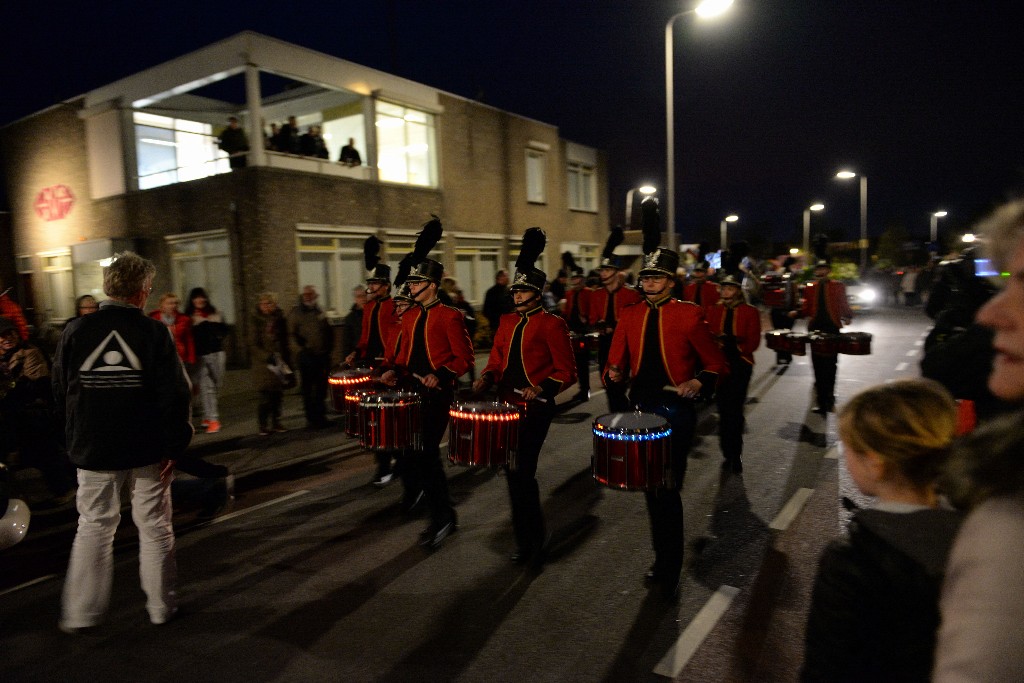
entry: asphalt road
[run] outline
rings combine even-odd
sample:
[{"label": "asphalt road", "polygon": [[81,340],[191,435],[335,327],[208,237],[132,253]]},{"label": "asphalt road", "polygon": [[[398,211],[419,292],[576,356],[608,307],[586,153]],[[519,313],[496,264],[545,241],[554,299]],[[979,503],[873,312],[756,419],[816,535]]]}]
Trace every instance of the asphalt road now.
[{"label": "asphalt road", "polygon": [[[542,501],[552,539],[550,561],[538,574],[509,563],[513,547],[505,482],[499,472],[452,467],[448,471],[461,528],[436,552],[425,551],[415,543],[426,519],[402,517],[398,509],[399,486],[372,488],[373,458],[342,435],[321,434],[311,443],[294,434],[295,456],[272,467],[251,467],[238,481],[238,506],[212,523],[196,524],[186,509],[177,516],[180,616],[164,627],[149,625],[138,586],[136,550],[130,527],[118,535],[113,599],[107,623],[88,634],[68,637],[55,629],[70,525],[19,555],[18,584],[0,583],[0,678],[15,681],[178,681],[183,679],[241,681],[492,681],[793,680],[798,666],[807,585],[822,545],[842,528],[838,496],[851,494],[835,450],[835,417],[814,415],[809,356],[785,368],[773,368],[774,353],[761,348],[750,392],[743,475],[722,474],[713,408],[703,410],[684,488],[687,555],[679,602],[670,604],[646,590],[641,580],[652,559],[643,495],[600,488],[590,476],[591,421],[608,410],[603,393],[561,411],[552,428],[539,467]],[[874,334],[872,356],[841,356],[837,389],[840,403],[861,388],[899,376],[915,376],[928,321],[919,310],[885,309],[859,318],[851,329]]]}]

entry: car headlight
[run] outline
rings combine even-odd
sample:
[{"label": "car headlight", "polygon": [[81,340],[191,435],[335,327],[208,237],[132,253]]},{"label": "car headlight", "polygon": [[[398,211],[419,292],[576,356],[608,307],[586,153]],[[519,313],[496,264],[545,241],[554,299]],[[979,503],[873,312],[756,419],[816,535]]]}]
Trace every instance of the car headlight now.
[{"label": "car headlight", "polygon": [[872,302],[876,300],[877,294],[875,290],[869,289],[864,289],[860,294],[861,299],[866,302]]}]

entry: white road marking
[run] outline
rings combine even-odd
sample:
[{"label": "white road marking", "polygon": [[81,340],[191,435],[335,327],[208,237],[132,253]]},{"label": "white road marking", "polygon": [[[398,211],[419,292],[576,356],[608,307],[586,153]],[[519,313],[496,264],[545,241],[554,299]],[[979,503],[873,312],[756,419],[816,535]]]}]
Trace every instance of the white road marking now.
[{"label": "white road marking", "polygon": [[286,501],[309,493],[309,490],[300,490],[279,498],[275,499],[247,508],[218,517],[212,520],[209,524],[216,524],[274,505],[281,503]]},{"label": "white road marking", "polygon": [[57,574],[50,574],[29,581],[25,583],[0,591],[0,597],[32,586],[49,580],[57,577]]},{"label": "white road marking", "polygon": [[895,367],[895,371],[897,372],[901,372],[905,370],[908,366],[908,362],[901,362]]},{"label": "white road marking", "polygon": [[838,446],[835,445],[828,449],[823,457],[826,459],[839,459],[840,451]]},{"label": "white road marking", "polygon": [[788,527],[801,511],[803,507],[814,491],[814,489],[804,488],[800,488],[792,496],[769,526],[770,529],[782,531],[786,530]]},{"label": "white road marking", "polygon": [[701,644],[730,606],[732,601],[739,592],[739,588],[722,585],[711,597],[681,634],[678,639],[654,669],[655,674],[675,679]]},{"label": "white road marking", "polygon": [[917,350],[915,349],[911,349],[905,354],[908,356],[916,356],[917,354]]},{"label": "white road marking", "polygon": [[923,339],[919,339],[919,340],[914,341],[914,345],[917,346],[922,346],[924,345],[924,341]]},{"label": "white road marking", "polygon": [[604,389],[598,389],[600,390],[592,391],[590,394],[590,398],[592,399],[597,396],[604,394],[607,391]]}]

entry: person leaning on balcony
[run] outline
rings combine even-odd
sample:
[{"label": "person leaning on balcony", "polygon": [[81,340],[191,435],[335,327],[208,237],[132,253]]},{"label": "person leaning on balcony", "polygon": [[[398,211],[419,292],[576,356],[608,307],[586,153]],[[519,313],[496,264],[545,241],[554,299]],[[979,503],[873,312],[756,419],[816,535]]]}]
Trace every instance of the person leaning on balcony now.
[{"label": "person leaning on balcony", "polygon": [[355,147],[355,142],[354,138],[349,138],[348,142],[349,143],[342,147],[339,158],[339,162],[343,165],[352,167],[359,166],[362,164],[360,153]]},{"label": "person leaning on balcony", "polygon": [[233,116],[228,119],[228,127],[223,130],[218,138],[218,147],[229,155],[229,164],[233,170],[247,166],[247,161],[245,153],[250,149],[246,133],[240,126],[237,118]]}]

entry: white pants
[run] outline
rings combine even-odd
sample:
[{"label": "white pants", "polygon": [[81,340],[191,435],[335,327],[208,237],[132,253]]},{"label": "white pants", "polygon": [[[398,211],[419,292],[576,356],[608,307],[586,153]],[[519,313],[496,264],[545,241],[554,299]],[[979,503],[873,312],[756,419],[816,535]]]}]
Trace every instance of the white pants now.
[{"label": "white pants", "polygon": [[192,368],[191,379],[194,387],[196,387],[200,398],[204,420],[219,421],[218,402],[218,392],[222,382],[226,364],[226,352],[221,351],[199,356]]},{"label": "white pants", "polygon": [[77,508],[80,516],[63,591],[61,623],[64,627],[78,628],[94,626],[102,622],[109,605],[113,571],[113,541],[121,516],[120,491],[127,480],[131,491],[132,518],[138,530],[141,586],[147,597],[146,607],[152,622],[158,624],[167,621],[176,610],[176,569],[170,488],[170,481],[160,482],[160,464],[127,470],[107,471],[78,470]]}]

